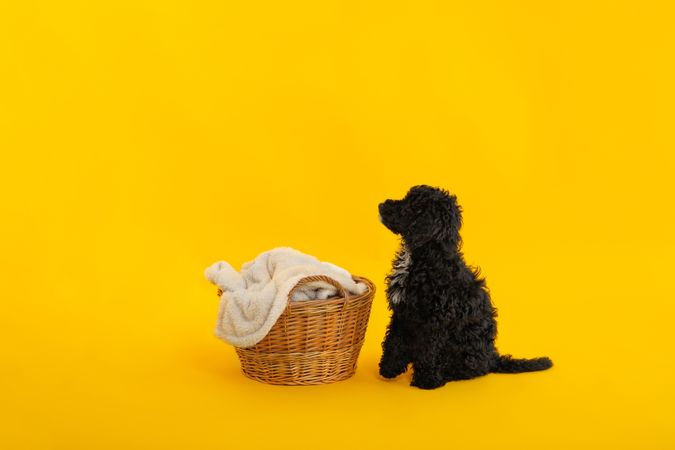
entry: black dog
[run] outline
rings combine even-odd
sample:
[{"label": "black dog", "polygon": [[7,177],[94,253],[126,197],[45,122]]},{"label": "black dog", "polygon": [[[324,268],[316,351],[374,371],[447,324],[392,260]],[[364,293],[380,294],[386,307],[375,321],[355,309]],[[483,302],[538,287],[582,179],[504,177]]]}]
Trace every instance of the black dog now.
[{"label": "black dog", "polygon": [[461,242],[459,231],[462,223],[461,210],[454,196],[443,190],[426,186],[414,186],[402,200],[388,200],[379,205],[381,221],[390,231],[402,236],[402,245],[393,264],[393,271],[387,278],[387,297],[392,316],[383,345],[380,373],[384,378],[393,378],[406,371],[409,364],[413,365],[412,386],[427,389],[437,388],[449,381],[468,379],[491,373],[516,373],[549,369],[552,365],[550,358],[515,359],[508,355],[500,355],[495,347],[496,327],[496,311],[492,304],[485,283],[478,270],[468,267],[460,250]]}]

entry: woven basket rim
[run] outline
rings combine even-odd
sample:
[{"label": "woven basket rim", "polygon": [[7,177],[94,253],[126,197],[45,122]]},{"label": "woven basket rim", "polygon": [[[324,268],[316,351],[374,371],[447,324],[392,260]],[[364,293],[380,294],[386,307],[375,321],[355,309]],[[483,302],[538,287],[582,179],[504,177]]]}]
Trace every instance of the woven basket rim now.
[{"label": "woven basket rim", "polygon": [[[326,299],[317,299],[293,301],[289,299],[285,310],[291,309],[293,310],[306,309],[314,307],[322,307],[341,304],[347,301],[354,302],[368,297],[374,294],[376,289],[374,283],[365,277],[353,275],[352,277],[355,281],[364,283],[368,289],[361,294],[353,295],[348,294],[346,297],[334,297]],[[315,279],[318,276],[314,276]]]}]

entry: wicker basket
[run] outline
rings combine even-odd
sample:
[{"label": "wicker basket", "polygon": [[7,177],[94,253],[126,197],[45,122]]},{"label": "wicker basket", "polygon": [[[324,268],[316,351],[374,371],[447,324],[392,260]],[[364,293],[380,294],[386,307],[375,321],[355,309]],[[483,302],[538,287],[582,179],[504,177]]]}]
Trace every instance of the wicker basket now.
[{"label": "wicker basket", "polygon": [[289,301],[287,307],[265,338],[253,347],[243,348],[235,347],[244,373],[248,377],[261,382],[278,385],[310,385],[331,383],[349,378],[355,373],[357,359],[363,343],[375,290],[373,283],[366,278],[354,277],[355,280],[366,284],[368,288],[363,294],[352,296],[347,293],[341,285],[331,278],[322,275],[303,277],[289,293],[289,299],[297,287],[312,281],[323,281],[336,287],[339,297],[323,300]]}]

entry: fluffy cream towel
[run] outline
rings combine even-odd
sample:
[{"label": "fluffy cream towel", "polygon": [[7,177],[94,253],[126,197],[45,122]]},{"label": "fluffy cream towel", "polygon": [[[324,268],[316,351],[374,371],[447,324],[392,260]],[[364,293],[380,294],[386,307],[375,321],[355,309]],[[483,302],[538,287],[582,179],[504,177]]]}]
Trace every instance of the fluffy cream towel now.
[{"label": "fluffy cream towel", "polygon": [[[223,261],[218,262],[206,269],[205,274],[208,280],[219,287],[223,292],[221,297],[216,330],[216,336],[237,347],[250,347],[261,341],[267,334],[287,306],[288,294],[301,278],[312,275],[325,275],[334,279],[352,294],[360,294],[368,290],[365,284],[355,282],[348,271],[333,264],[320,261],[316,258],[288,247],[281,247],[262,253],[252,261],[244,264],[240,273],[233,269],[231,265]],[[296,301],[329,298],[336,295],[336,288],[328,283],[318,281],[307,284],[295,291],[291,300]]]}]

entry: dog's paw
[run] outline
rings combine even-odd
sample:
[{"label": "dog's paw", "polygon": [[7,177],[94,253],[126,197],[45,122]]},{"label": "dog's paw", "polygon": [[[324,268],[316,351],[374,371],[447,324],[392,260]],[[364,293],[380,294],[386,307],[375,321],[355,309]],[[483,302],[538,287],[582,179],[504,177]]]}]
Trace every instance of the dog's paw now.
[{"label": "dog's paw", "polygon": [[402,374],[407,370],[407,366],[400,366],[396,367],[388,365],[382,365],[381,363],[379,370],[379,374],[384,378],[388,379],[392,379]]},{"label": "dog's paw", "polygon": [[435,389],[444,386],[447,382],[441,378],[435,377],[415,377],[414,374],[410,384],[411,386],[427,390]]}]

